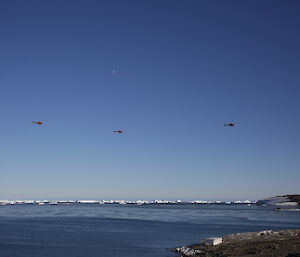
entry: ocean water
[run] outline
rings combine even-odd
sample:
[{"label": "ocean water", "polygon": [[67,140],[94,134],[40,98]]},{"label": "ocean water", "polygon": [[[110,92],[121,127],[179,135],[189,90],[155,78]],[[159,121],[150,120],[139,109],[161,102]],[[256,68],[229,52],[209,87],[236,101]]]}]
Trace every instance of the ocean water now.
[{"label": "ocean water", "polygon": [[168,249],[198,242],[202,239],[211,236],[220,236],[233,233],[256,231],[271,229],[275,230],[293,228],[300,228],[300,213],[274,211],[272,207],[247,206],[199,205],[144,205],[140,206],[130,205],[57,205],[51,206],[45,205],[41,206],[31,205],[16,205],[14,206],[0,206],[0,257],[125,257],[169,257],[177,256]]}]

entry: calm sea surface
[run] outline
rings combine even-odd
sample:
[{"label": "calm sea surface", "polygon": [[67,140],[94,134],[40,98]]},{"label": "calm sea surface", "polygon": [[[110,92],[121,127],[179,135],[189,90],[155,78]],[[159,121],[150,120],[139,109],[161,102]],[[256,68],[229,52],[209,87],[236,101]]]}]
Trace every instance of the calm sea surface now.
[{"label": "calm sea surface", "polygon": [[278,212],[269,207],[245,206],[199,205],[145,205],[141,206],[99,205],[66,205],[52,206],[19,205],[15,206],[0,206],[0,257],[113,257],[167,257],[176,256],[167,249],[197,242],[205,237],[214,236],[220,236],[232,233],[275,229],[300,228],[300,213]]}]

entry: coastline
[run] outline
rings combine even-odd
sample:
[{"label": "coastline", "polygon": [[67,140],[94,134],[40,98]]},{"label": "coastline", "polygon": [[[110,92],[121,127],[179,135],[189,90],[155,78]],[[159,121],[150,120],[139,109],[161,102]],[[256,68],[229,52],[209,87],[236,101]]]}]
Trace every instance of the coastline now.
[{"label": "coastline", "polygon": [[207,245],[203,243],[200,243],[196,245],[185,246],[172,249],[172,251],[177,253],[184,257],[300,257],[300,229],[289,229],[287,230],[273,231],[271,230],[256,232],[234,234],[223,237],[223,242],[217,245]]}]

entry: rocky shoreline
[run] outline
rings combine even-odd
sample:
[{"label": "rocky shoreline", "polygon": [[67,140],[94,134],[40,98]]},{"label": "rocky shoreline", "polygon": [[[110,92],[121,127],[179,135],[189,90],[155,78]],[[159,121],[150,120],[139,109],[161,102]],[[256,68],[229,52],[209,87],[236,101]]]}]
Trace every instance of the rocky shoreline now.
[{"label": "rocky shoreline", "polygon": [[300,257],[300,230],[298,229],[292,230],[272,231],[272,230],[257,232],[233,234],[223,237],[223,242],[217,245],[208,245],[204,243],[172,249],[172,251],[177,253],[184,257],[256,257]]}]

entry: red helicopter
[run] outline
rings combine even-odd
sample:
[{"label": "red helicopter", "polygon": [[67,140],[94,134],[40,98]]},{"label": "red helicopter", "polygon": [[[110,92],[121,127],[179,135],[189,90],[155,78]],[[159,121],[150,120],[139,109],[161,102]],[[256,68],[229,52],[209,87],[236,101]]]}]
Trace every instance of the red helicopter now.
[{"label": "red helicopter", "polygon": [[233,127],[237,125],[233,123],[232,123],[224,123],[224,127],[225,126]]},{"label": "red helicopter", "polygon": [[116,133],[124,133],[126,131],[120,130],[116,130],[112,132]]},{"label": "red helicopter", "polygon": [[32,124],[41,125],[44,123],[40,121],[32,121]]}]

